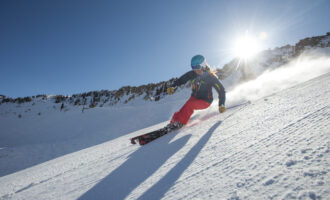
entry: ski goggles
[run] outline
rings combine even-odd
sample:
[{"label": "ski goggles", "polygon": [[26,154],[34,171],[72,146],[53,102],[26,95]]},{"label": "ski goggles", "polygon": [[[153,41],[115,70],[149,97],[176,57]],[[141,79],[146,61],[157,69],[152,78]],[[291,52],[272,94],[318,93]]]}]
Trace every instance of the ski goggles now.
[{"label": "ski goggles", "polygon": [[204,68],[208,65],[207,64],[205,61],[205,59],[202,63],[197,65],[191,66],[193,70],[198,70],[202,68]]}]

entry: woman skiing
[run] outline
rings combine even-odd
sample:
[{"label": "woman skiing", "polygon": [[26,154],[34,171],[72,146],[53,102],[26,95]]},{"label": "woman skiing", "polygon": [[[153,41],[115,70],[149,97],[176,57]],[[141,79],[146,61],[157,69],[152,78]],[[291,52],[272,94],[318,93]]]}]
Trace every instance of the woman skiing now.
[{"label": "woman skiing", "polygon": [[136,141],[138,141],[140,145],[144,145],[148,143],[161,136],[166,134],[172,130],[178,129],[187,124],[195,109],[196,110],[200,110],[208,108],[211,104],[213,100],[212,88],[215,88],[219,96],[219,112],[222,113],[226,111],[225,104],[225,89],[219,81],[215,74],[211,72],[209,67],[202,55],[197,55],[192,58],[191,63],[192,70],[188,72],[183,75],[172,84],[166,91],[170,94],[174,94],[175,88],[185,83],[190,80],[192,85],[192,93],[189,99],[179,111],[174,114],[169,124],[164,128],[141,135],[134,137],[130,139],[132,144],[136,144]]},{"label": "woman skiing", "polygon": [[212,88],[215,88],[218,94],[219,100],[219,112],[222,113],[226,111],[225,104],[226,97],[225,96],[225,89],[216,76],[216,75],[211,72],[209,67],[202,55],[195,55],[191,60],[191,64],[192,70],[188,72],[183,75],[172,84],[167,90],[168,94],[174,94],[175,88],[185,83],[190,80],[192,85],[192,93],[189,99],[179,111],[174,114],[168,126],[166,126],[170,129],[177,129],[187,124],[195,109],[196,110],[200,110],[208,108],[211,104],[213,100]]}]

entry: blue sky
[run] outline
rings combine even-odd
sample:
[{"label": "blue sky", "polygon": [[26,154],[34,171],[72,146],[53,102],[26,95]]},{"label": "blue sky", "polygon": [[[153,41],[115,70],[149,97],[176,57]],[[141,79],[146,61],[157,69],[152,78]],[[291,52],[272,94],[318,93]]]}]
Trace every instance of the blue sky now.
[{"label": "blue sky", "polygon": [[164,81],[174,77],[179,77],[190,69],[190,58],[197,54],[203,54],[211,66],[220,68],[226,63],[233,59],[232,49],[234,40],[247,32],[252,35],[258,35],[262,32],[267,33],[267,37],[261,44],[263,49],[278,47],[288,44],[293,44],[306,37],[324,35],[330,31],[330,1],[324,0],[266,0],[240,1],[230,0],[120,0],[116,1],[106,0],[0,0],[0,94],[12,97],[21,97],[42,94],[60,94],[69,95],[84,92],[103,89],[114,90],[126,85],[136,86]]}]

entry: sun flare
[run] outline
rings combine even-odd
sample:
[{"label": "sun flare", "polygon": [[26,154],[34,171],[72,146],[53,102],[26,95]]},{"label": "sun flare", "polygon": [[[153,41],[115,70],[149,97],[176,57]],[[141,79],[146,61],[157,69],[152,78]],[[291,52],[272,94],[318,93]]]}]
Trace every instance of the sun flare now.
[{"label": "sun flare", "polygon": [[246,35],[246,36],[239,38],[236,42],[234,48],[234,53],[236,57],[247,59],[252,57],[260,51],[260,46],[257,39],[254,38],[250,36]]}]

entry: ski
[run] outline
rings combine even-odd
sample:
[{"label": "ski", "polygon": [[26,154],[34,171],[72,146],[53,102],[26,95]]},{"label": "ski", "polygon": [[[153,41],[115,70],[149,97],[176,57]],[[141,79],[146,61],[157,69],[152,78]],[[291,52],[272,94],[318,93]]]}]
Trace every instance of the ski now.
[{"label": "ski", "polygon": [[130,139],[132,145],[133,144],[139,143],[141,146],[146,144],[168,133],[172,131],[176,130],[178,129],[172,129],[167,126],[165,127],[160,129],[147,133],[134,137]]}]

